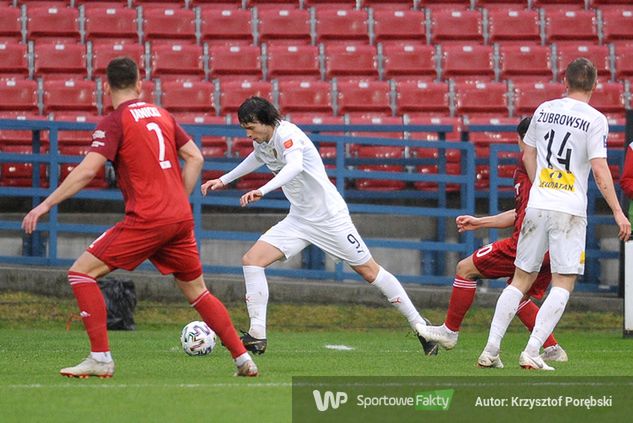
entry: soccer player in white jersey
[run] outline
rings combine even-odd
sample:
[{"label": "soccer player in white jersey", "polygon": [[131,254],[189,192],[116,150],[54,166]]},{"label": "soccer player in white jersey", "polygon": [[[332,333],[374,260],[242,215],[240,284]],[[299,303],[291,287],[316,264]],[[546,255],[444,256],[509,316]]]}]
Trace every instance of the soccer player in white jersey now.
[{"label": "soccer player in white jersey", "polygon": [[539,357],[539,349],[558,323],[565,308],[577,277],[584,272],[588,175],[591,170],[599,190],[613,212],[621,240],[628,240],[632,227],[621,210],[608,166],[606,145],[608,126],[606,117],[588,104],[597,81],[596,67],[586,58],[578,58],[568,65],[565,75],[567,94],[565,98],[544,102],[536,110],[524,139],[526,145],[523,160],[530,178],[533,182],[517,248],[513,283],[504,289],[497,302],[487,344],[477,361],[480,367],[504,367],[499,357],[501,341],[525,292],[529,290],[541,266],[544,254],[549,248],[552,276],[551,289],[536,317],[535,325],[525,349],[519,356],[519,365],[526,369],[555,370]]},{"label": "soccer player in white jersey", "polygon": [[[248,137],[254,141],[254,151],[249,155],[233,170],[217,179],[207,181],[200,189],[205,196],[209,190],[220,189],[237,179],[256,170],[265,164],[275,175],[270,181],[258,189],[249,191],[241,197],[240,203],[243,207],[258,200],[276,189],[281,188],[290,203],[289,215],[265,232],[242,258],[246,290],[246,301],[251,327],[242,337],[242,341],[247,349],[255,353],[263,353],[267,347],[266,314],[269,292],[264,269],[276,261],[287,259],[299,253],[310,244],[315,245],[330,255],[347,263],[365,280],[380,290],[387,299],[408,321],[412,328],[428,323],[418,312],[398,280],[374,260],[352,221],[345,201],[328,178],[321,158],[315,146],[305,133],[293,124],[282,119],[276,108],[268,101],[259,97],[250,97],[243,102],[238,111],[238,118]],[[437,354],[437,344],[428,342],[418,335],[426,355]]]}]

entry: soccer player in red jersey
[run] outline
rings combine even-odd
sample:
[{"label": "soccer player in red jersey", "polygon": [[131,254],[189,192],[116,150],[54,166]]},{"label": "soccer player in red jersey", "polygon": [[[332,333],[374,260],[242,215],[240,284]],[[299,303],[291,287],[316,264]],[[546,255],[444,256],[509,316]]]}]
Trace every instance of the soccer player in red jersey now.
[{"label": "soccer player in red jersey", "polygon": [[[106,323],[106,306],[96,280],[118,268],[131,271],[148,258],[162,274],[173,274],[178,285],[187,299],[209,326],[216,332],[235,360],[238,376],[257,376],[258,369],[241,342],[224,305],[208,291],[203,279],[201,263],[194,234],[194,224],[188,197],[197,181],[204,161],[199,149],[169,113],[156,105],[139,101],[141,82],[137,65],[131,58],[123,57],[112,60],[107,67],[107,81],[104,85],[105,93],[111,96],[114,111],[101,120],[93,134],[90,152],[52,194],[25,216],[21,225],[28,235],[36,229],[38,220],[56,205],[77,193],[91,181],[107,160],[112,161],[125,202],[125,218],[97,238],[69,269],[68,279],[80,309],[82,319],[90,341],[91,354],[77,366],[61,369],[60,374],[70,377],[111,377],[114,372],[114,364],[110,351]],[[181,170],[179,158],[185,162]]]},{"label": "soccer player in red jersey", "polygon": [[[459,232],[484,228],[506,228],[514,225],[513,235],[482,247],[458,263],[452,292],[446,317],[443,325],[419,328],[420,335],[430,341],[434,341],[447,349],[452,349],[457,343],[460,326],[474,299],[477,285],[476,280],[480,278],[493,279],[507,277],[510,284],[515,268],[514,264],[518,239],[532,185],[523,164],[520,160],[514,174],[515,209],[494,216],[476,217],[466,215],[457,217],[456,222]],[[536,315],[539,308],[529,297],[541,299],[551,281],[549,255],[546,255],[543,265],[533,286],[520,303],[517,315],[530,332],[534,328]],[[567,354],[557,342],[553,335],[550,335],[544,344],[543,359],[553,361],[567,361]],[[529,126],[530,118],[524,118],[517,127],[518,141],[521,151],[523,151],[523,138]]]}]

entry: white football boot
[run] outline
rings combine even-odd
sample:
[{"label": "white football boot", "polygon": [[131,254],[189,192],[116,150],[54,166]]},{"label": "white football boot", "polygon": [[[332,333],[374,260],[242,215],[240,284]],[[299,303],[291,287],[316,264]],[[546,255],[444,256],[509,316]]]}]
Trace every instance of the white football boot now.
[{"label": "white football boot", "polygon": [[458,332],[451,331],[443,324],[440,326],[424,326],[417,324],[416,329],[417,333],[428,341],[435,342],[439,345],[448,350],[454,348],[458,340]]},{"label": "white football boot", "polygon": [[84,361],[73,367],[64,368],[59,371],[62,376],[78,378],[87,378],[91,376],[95,376],[101,378],[110,378],[114,375],[115,366],[113,361],[107,362],[100,362],[89,356]]},{"label": "white football boot", "polygon": [[236,370],[235,376],[251,377],[255,377],[258,376],[258,369],[254,361],[253,360],[249,360],[240,366],[237,366],[237,372]]},{"label": "white football boot", "polygon": [[543,353],[539,356],[545,361],[549,361],[566,362],[568,361],[568,356],[565,350],[558,344],[556,345],[545,348]]},{"label": "white football boot", "polygon": [[537,370],[554,371],[554,368],[546,364],[540,356],[532,357],[527,352],[523,351],[520,355],[519,360],[520,367],[531,370]]},{"label": "white football boot", "polygon": [[501,360],[499,355],[493,355],[484,350],[479,357],[477,362],[477,366],[483,368],[505,368]]}]

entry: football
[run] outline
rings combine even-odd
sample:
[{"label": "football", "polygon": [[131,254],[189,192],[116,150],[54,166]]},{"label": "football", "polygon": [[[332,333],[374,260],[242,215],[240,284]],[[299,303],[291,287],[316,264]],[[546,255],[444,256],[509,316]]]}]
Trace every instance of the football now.
[{"label": "football", "polygon": [[201,356],[206,355],[212,352],[215,346],[215,332],[209,328],[205,322],[199,321],[192,321],[185,326],[182,330],[180,339],[183,350],[185,353],[191,356]]}]

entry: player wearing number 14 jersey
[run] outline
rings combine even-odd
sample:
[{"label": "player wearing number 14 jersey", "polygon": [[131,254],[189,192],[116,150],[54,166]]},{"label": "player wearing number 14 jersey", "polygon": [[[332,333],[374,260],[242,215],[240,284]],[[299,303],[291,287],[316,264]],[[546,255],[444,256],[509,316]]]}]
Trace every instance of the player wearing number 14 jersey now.
[{"label": "player wearing number 14 jersey", "polygon": [[[125,204],[125,218],[94,241],[72,266],[68,273],[68,279],[80,309],[80,313],[90,341],[91,354],[78,365],[62,369],[60,374],[70,377],[111,377],[114,372],[114,363],[110,351],[106,323],[106,306],[96,280],[118,268],[131,271],[148,258],[162,274],[173,274],[182,292],[208,325],[216,332],[235,360],[238,376],[257,376],[258,370],[239,338],[224,305],[207,290],[202,275],[202,269],[193,230],[193,219],[188,199],[198,179],[204,159],[195,144],[166,110],[139,100],[141,81],[136,63],[128,58],[116,58],[108,64],[105,92],[111,96],[114,111],[100,122],[93,134],[90,152],[52,194],[24,217],[22,226],[29,235],[35,230],[39,218],[57,204],[81,190],[108,160],[113,163]],[[179,159],[183,159],[184,165],[181,170]]]}]

